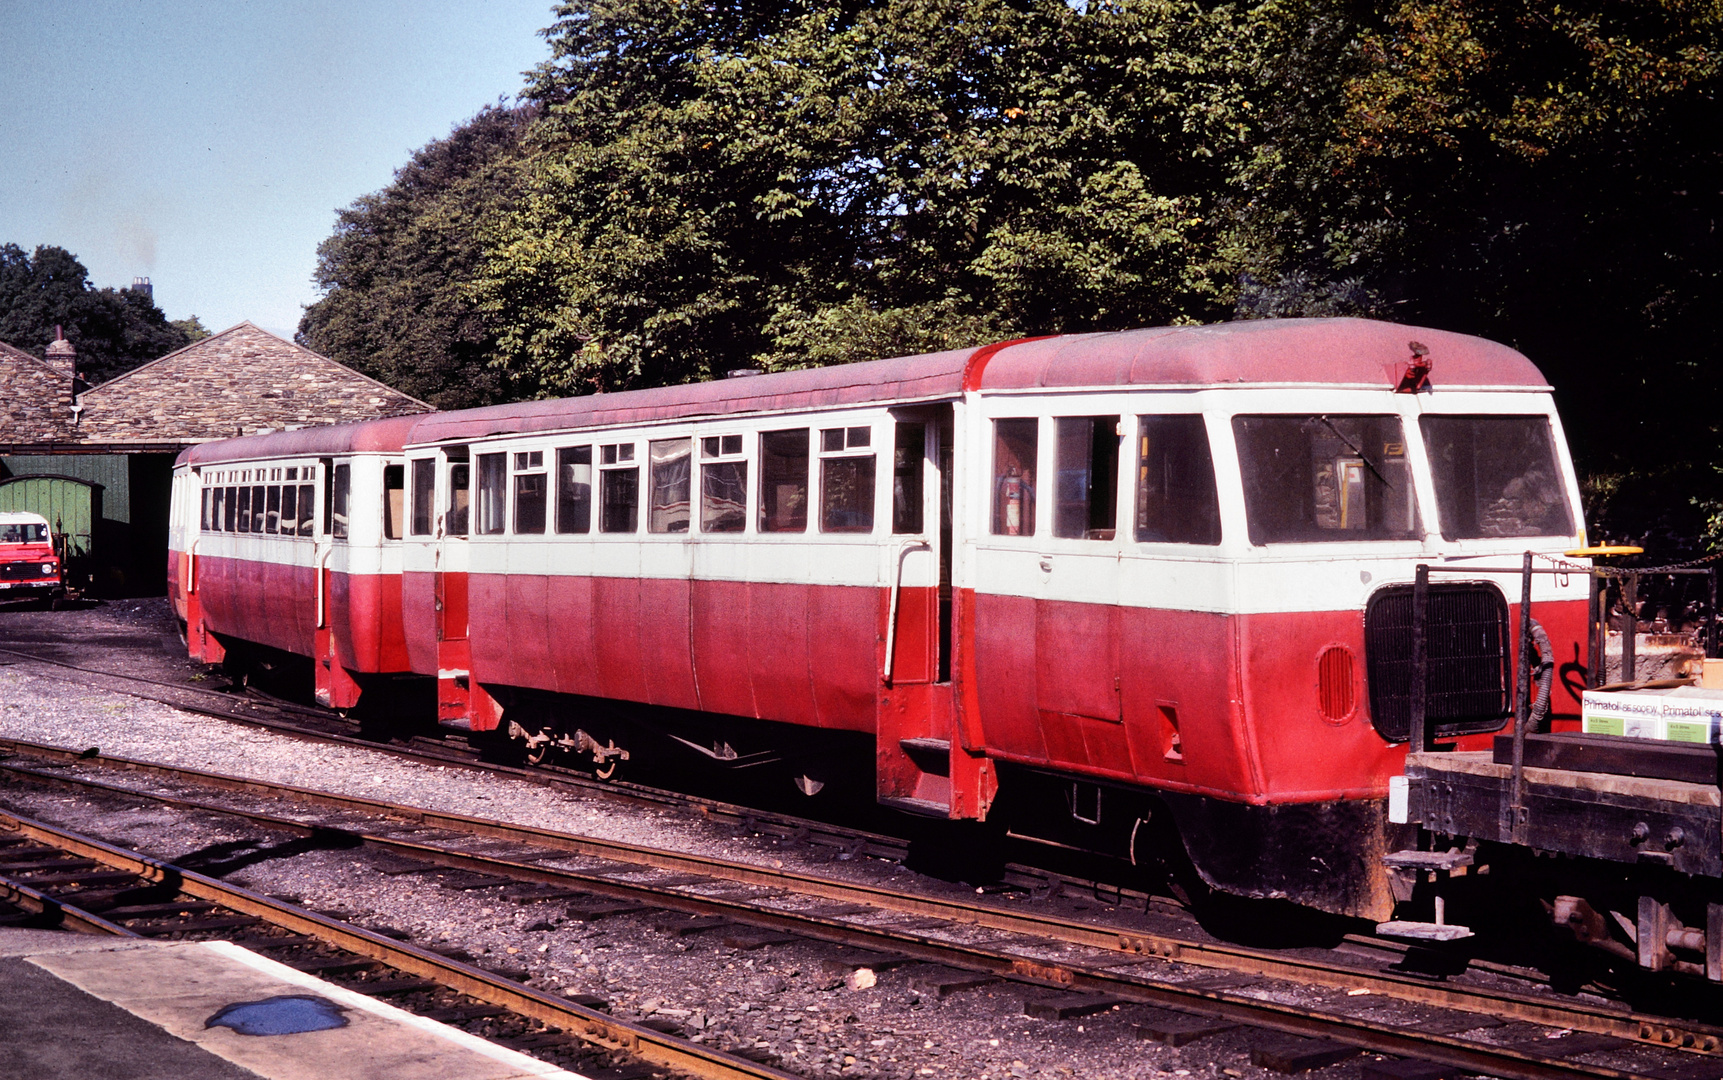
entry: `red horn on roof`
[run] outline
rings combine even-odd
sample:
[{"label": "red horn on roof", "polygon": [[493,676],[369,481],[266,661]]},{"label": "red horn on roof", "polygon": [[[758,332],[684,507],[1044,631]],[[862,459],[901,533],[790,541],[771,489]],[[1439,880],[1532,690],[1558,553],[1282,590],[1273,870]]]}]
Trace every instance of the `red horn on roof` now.
[{"label": "red horn on roof", "polygon": [[1396,387],[1395,393],[1414,393],[1429,389],[1429,374],[1433,363],[1428,357],[1428,348],[1419,342],[1412,341],[1407,343],[1412,355]]}]

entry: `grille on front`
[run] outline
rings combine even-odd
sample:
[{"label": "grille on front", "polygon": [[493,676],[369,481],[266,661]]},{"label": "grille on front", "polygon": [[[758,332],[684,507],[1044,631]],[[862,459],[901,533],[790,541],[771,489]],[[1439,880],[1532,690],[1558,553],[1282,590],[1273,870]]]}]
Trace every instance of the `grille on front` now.
[{"label": "grille on front", "polygon": [[40,562],[27,562],[23,563],[14,562],[0,564],[0,579],[7,580],[15,580],[40,577]]},{"label": "grille on front", "polygon": [[[1507,604],[1500,591],[1491,584],[1442,584],[1428,587],[1426,650],[1427,664],[1426,718],[1435,737],[1500,730],[1512,712]],[[1365,613],[1366,670],[1373,725],[1383,737],[1394,743],[1409,737],[1412,677],[1412,586],[1392,586],[1379,590],[1371,599]]]}]

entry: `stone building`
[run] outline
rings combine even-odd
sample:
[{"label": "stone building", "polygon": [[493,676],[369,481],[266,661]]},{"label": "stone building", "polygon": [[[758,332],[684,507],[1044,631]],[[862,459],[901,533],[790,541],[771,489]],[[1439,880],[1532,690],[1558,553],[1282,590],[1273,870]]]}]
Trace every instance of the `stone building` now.
[{"label": "stone building", "polygon": [[165,585],[168,504],[173,460],[181,450],[196,443],[265,431],[355,421],[428,411],[429,405],[245,321],[93,388],[75,387],[75,351],[63,339],[49,345],[47,360],[0,343],[0,502],[7,484],[54,476],[59,499],[70,484],[83,484],[90,502],[91,533],[80,541],[78,568],[99,592],[109,595],[156,595]]},{"label": "stone building", "polygon": [[72,347],[61,339],[50,345],[50,359],[40,359],[22,350],[0,342],[0,439],[9,444],[50,448],[76,441],[73,406],[75,399],[71,364],[62,359],[64,352],[54,353],[54,346]]},{"label": "stone building", "polygon": [[78,427],[83,440],[111,446],[155,444],[167,436],[180,445],[292,427],[315,426],[428,411],[428,405],[301,346],[243,322],[83,392],[78,399],[83,411]]}]

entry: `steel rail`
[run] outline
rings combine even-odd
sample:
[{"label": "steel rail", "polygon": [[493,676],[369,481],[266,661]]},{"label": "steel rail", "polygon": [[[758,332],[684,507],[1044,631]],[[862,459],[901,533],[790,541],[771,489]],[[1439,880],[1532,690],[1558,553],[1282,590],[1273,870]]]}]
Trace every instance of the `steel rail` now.
[{"label": "steel rail", "polygon": [[42,917],[54,927],[68,927],[77,932],[139,938],[137,933],[74,905],[47,895],[23,883],[0,875],[0,899]]},{"label": "steel rail", "polygon": [[[1715,1052],[1723,1045],[1723,1029],[1485,988],[1456,987],[1311,960],[1282,958],[1259,950],[1107,928],[1055,916],[1001,911],[990,905],[922,897],[702,856],[694,856],[286,786],[235,781],[231,786],[295,798],[349,812],[408,819],[446,831],[497,838],[619,863],[733,882],[1022,935],[1036,945],[1050,940],[1128,956],[1154,957],[1266,978],[1370,992],[1420,1004],[1612,1036],[1634,1043]],[[1106,969],[1118,961],[1089,965],[1035,960],[995,946],[952,943],[899,928],[864,926],[829,917],[771,907],[750,900],[685,892],[678,887],[615,880],[612,874],[532,865],[379,834],[348,832],[364,844],[419,862],[527,881],[575,886],[591,893],[808,936],[992,973],[1044,985],[1107,993],[1134,1000],[1189,1009],[1295,1034],[1317,1034],[1392,1054],[1421,1056],[1503,1077],[1613,1076],[1588,1066],[1550,1065],[1546,1059],[1451,1037],[1383,1029],[1356,1019]],[[276,816],[4,765],[19,774],[235,816],[299,832],[342,830]]]},{"label": "steel rail", "polygon": [[902,860],[907,841],[898,837],[761,810],[699,796],[620,781],[596,781],[552,765],[529,769],[480,761],[476,752],[453,750],[439,744],[434,750],[417,737],[409,745],[399,746],[335,732],[318,730],[238,710],[243,705],[330,722],[350,723],[320,709],[272,698],[262,702],[235,698],[228,692],[167,682],[91,668],[2,647],[0,652],[30,661],[125,682],[133,682],[215,698],[236,707],[227,709],[199,706],[130,690],[109,690],[196,714],[264,728],[281,735],[380,753],[419,763],[434,763],[481,773],[509,776],[542,786],[569,788],[609,800],[651,806],[675,806],[711,816],[728,817],[773,827],[789,836],[807,830],[838,837],[872,855]]},{"label": "steel rail", "polygon": [[405,942],[395,940],[105,842],[0,809],[0,827],[105,864],[296,933],[313,937],[339,948],[438,983],[472,997],[553,1026],[586,1041],[632,1054],[657,1065],[716,1080],[803,1080],[795,1074],[703,1046],[574,1003]]}]

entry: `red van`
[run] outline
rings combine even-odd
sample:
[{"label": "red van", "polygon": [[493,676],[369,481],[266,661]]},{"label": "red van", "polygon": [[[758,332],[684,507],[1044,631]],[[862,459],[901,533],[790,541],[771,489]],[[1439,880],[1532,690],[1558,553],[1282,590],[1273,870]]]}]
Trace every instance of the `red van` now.
[{"label": "red van", "polygon": [[50,526],[46,519],[34,513],[6,511],[0,513],[0,601],[36,596],[58,598],[64,593],[61,562],[55,551]]}]

